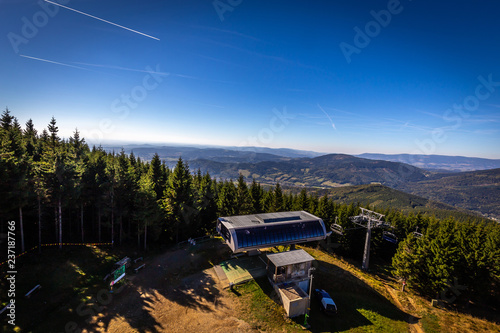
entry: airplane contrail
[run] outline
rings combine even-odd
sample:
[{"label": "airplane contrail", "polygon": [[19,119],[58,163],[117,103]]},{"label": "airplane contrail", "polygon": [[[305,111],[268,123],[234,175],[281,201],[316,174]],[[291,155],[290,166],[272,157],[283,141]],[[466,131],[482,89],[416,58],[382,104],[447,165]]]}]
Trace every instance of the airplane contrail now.
[{"label": "airplane contrail", "polygon": [[84,15],[104,22],[113,25],[133,32],[142,35],[159,41],[161,39],[146,34],[126,27],[109,21],[103,19],[83,12],[77,10],[60,4],[52,1],[46,0],[44,0],[44,1],[63,8],[79,13]]},{"label": "airplane contrail", "polygon": [[179,77],[188,79],[199,80],[205,80],[219,82],[223,82],[225,81],[220,81],[214,80],[204,79],[188,75],[175,73],[165,72],[161,72],[146,70],[142,70],[117,66],[109,65],[96,64],[77,62],[72,62],[72,63],[80,65],[90,66],[94,67],[107,68],[128,71],[137,72],[150,73],[154,73],[158,75],[169,76]]},{"label": "airplane contrail", "polygon": [[92,71],[89,69],[88,69],[81,67],[71,65],[54,61],[49,60],[40,58],[34,57],[29,56],[20,54],[21,57],[23,57],[35,60],[51,63],[74,68],[80,69],[88,71]]},{"label": "airplane contrail", "polygon": [[336,130],[336,127],[330,116],[328,114],[318,103],[317,105],[320,109],[328,118],[329,119],[334,130]]},{"label": "airplane contrail", "polygon": [[152,72],[158,75],[168,76],[171,75],[176,75],[166,72],[160,72],[145,70],[136,69],[110,65],[95,64],[78,62],[71,62],[73,63],[81,65],[96,67],[102,68],[106,68],[120,70],[136,72],[148,73],[152,73]]}]

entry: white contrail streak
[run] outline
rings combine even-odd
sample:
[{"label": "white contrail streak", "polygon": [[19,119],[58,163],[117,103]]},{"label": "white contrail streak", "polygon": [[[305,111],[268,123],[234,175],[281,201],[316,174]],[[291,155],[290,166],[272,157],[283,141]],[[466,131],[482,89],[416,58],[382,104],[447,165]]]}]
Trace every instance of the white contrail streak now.
[{"label": "white contrail streak", "polygon": [[70,10],[84,15],[104,22],[113,25],[130,31],[150,38],[154,39],[159,41],[161,39],[146,34],[129,28],[123,26],[103,19],[83,12],[77,10],[60,4],[58,3],[47,0],[44,0],[44,1],[61,7]]},{"label": "white contrail streak", "polygon": [[102,68],[106,68],[120,70],[136,72],[147,73],[154,73],[158,75],[167,76],[172,75],[171,73],[165,72],[160,72],[145,70],[143,70],[128,68],[118,66],[106,65],[95,64],[76,62],[71,62],[73,63],[81,65],[96,67]]},{"label": "white contrail streak", "polygon": [[330,116],[328,114],[318,103],[317,105],[320,109],[328,118],[329,119],[334,130],[336,130],[336,127]]},{"label": "white contrail streak", "polygon": [[[80,65],[90,66],[94,67],[107,68],[119,70],[148,73],[154,73],[158,75],[179,77],[188,79],[199,80],[206,80],[204,79],[192,76],[181,74],[166,72],[159,72],[155,71],[143,70],[128,68],[117,66],[108,65],[94,64],[78,62],[71,62]],[[210,80],[209,81],[219,82],[223,82],[225,81]]]},{"label": "white contrail streak", "polygon": [[25,55],[20,54],[21,57],[23,57],[35,60],[51,63],[74,68],[90,71],[90,70],[85,68],[71,65],[58,62],[45,59],[33,57]]}]

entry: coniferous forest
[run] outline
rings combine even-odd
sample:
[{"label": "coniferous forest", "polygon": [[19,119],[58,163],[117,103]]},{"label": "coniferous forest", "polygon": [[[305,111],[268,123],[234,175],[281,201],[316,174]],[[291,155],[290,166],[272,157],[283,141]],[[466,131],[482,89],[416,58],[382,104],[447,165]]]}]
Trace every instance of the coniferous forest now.
[{"label": "coniferous forest", "polygon": [[[102,147],[90,147],[76,129],[69,139],[59,137],[56,119],[52,118],[45,129],[38,131],[30,119],[23,127],[7,108],[1,115],[0,142],[0,233],[6,233],[7,221],[16,221],[18,254],[38,246],[35,251],[43,251],[41,244],[54,243],[61,247],[70,242],[103,242],[145,250],[152,247],[170,246],[191,238],[214,234],[216,217],[280,211],[305,210],[322,218],[328,226],[335,221],[347,230],[342,236],[332,234],[333,252],[359,261],[362,256],[365,238],[365,230],[354,229],[349,217],[359,214],[359,206],[335,203],[327,194],[320,197],[304,188],[297,192],[282,189],[279,183],[271,187],[262,185],[255,181],[248,185],[242,175],[236,180],[218,180],[191,169],[180,157],[174,169],[169,169],[156,154],[149,162],[123,152],[105,152]],[[384,241],[380,230],[373,231],[372,256],[392,264],[392,272],[397,278],[405,279],[409,287],[430,297],[459,286],[463,295],[488,301],[497,298],[500,284],[500,227],[498,223],[470,220],[466,222],[414,213],[405,214],[392,208],[380,211],[393,226],[399,243],[395,245]],[[424,236],[414,237],[416,230]]]}]

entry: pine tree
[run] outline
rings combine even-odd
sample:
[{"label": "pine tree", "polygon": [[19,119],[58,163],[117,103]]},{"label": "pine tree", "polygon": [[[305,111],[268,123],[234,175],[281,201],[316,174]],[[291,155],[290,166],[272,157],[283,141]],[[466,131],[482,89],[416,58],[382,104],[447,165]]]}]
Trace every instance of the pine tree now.
[{"label": "pine tree", "polygon": [[332,201],[328,198],[327,194],[325,194],[325,195],[321,197],[318,203],[318,207],[316,212],[317,216],[321,217],[322,219],[325,223],[328,228],[331,225],[334,220],[334,209]]},{"label": "pine tree", "polygon": [[77,173],[76,166],[69,158],[66,152],[59,150],[54,153],[50,152],[43,157],[44,161],[46,181],[49,196],[56,209],[56,217],[58,228],[58,233],[57,237],[60,250],[62,247],[63,227],[62,220],[63,222],[62,211],[63,205],[66,205],[71,197],[74,189]]},{"label": "pine tree", "polygon": [[107,155],[106,168],[105,170],[107,183],[102,186],[106,188],[107,195],[108,209],[110,213],[109,220],[111,236],[111,242],[114,246],[115,234],[115,218],[116,202],[115,193],[118,181],[117,168],[117,164],[114,153]]},{"label": "pine tree", "polygon": [[32,185],[37,198],[38,230],[38,252],[41,253],[42,241],[42,203],[44,205],[48,198],[48,191],[46,181],[46,177],[42,161],[33,162],[33,166],[31,170]]},{"label": "pine tree", "polygon": [[7,107],[2,114],[1,118],[0,119],[0,126],[3,130],[8,131],[10,130],[13,124],[14,118],[15,117],[10,114],[10,111]]},{"label": "pine tree", "polygon": [[263,190],[259,182],[258,184],[254,178],[250,187],[251,207],[252,205],[251,213],[255,214],[263,212],[262,204],[263,194]]},{"label": "pine tree", "polygon": [[150,172],[141,176],[138,182],[138,188],[134,199],[136,208],[133,212],[133,217],[137,225],[137,234],[138,246],[140,249],[140,244],[141,234],[143,237],[143,247],[146,251],[148,247],[148,238],[156,240],[157,237],[161,228],[160,221],[161,223],[161,212],[157,203],[156,196],[154,189],[153,176],[151,172]]},{"label": "pine tree", "polygon": [[284,202],[283,195],[279,181],[275,186],[273,200],[274,200],[273,205],[273,209],[271,209],[275,212],[279,212],[284,211]]},{"label": "pine tree", "polygon": [[7,215],[16,207],[19,224],[18,228],[21,240],[21,251],[25,252],[24,225],[24,220],[23,209],[27,202],[30,194],[28,187],[29,183],[28,176],[30,161],[25,155],[22,133],[22,130],[17,119],[10,115],[10,111],[7,108],[2,115],[0,122],[1,126],[0,137],[0,170],[2,173],[0,181],[0,193],[4,202],[1,211]]},{"label": "pine tree", "polygon": [[309,203],[307,208],[306,210],[311,213],[315,215],[318,215],[317,209],[319,204],[319,200],[316,194],[312,194],[309,199]]},{"label": "pine tree", "polygon": [[236,199],[238,204],[237,204],[235,212],[236,215],[244,215],[248,214],[252,211],[252,207],[251,199],[248,187],[246,183],[242,174],[240,172],[237,184],[237,192]]},{"label": "pine tree", "polygon": [[266,213],[273,212],[274,206],[274,191],[271,190],[267,190],[266,192],[265,190],[262,199],[262,203],[261,203],[263,211]]},{"label": "pine tree", "polygon": [[41,158],[36,150],[38,137],[37,131],[34,126],[32,119],[30,119],[26,122],[25,127],[26,125],[25,129],[23,133],[24,141],[25,141],[26,153],[29,157],[33,158],[34,161],[37,161]]},{"label": "pine tree", "polygon": [[217,204],[220,217],[221,216],[232,216],[236,214],[237,210],[238,201],[237,200],[237,191],[235,186],[232,181],[223,181],[222,185],[218,194],[218,199]]},{"label": "pine tree", "polygon": [[162,169],[162,164],[159,155],[155,153],[149,165],[150,165],[151,179],[153,183],[154,187],[154,192],[155,190],[157,200],[160,200],[163,196],[165,190],[166,178],[164,173]]},{"label": "pine tree", "polygon": [[55,148],[59,143],[60,139],[57,134],[58,134],[59,130],[57,126],[56,125],[56,120],[53,116],[47,128],[50,134],[50,144],[52,149],[56,149]]},{"label": "pine tree", "polygon": [[294,210],[300,211],[303,210],[307,210],[309,207],[309,200],[308,195],[306,189],[302,189],[300,193],[296,199],[296,201],[294,205]]},{"label": "pine tree", "polygon": [[417,273],[420,268],[417,266],[418,262],[416,253],[416,249],[418,246],[416,238],[411,235],[409,235],[406,239],[398,244],[398,249],[392,260],[393,274],[403,280],[407,282],[410,287],[418,283],[417,278]]},{"label": "pine tree", "polygon": [[169,179],[168,185],[162,201],[162,206],[167,215],[168,222],[167,229],[173,230],[174,240],[177,244],[179,242],[179,238],[183,236],[184,231],[195,221],[197,212],[194,206],[194,198],[192,184],[192,178],[189,172],[188,166],[183,161],[180,157]]},{"label": "pine tree", "polygon": [[89,177],[90,185],[90,193],[97,210],[98,217],[97,221],[98,241],[101,242],[102,238],[102,218],[106,205],[105,199],[110,191],[110,186],[111,182],[109,178],[109,174],[107,171],[107,164],[106,159],[107,155],[100,146],[92,156],[91,156],[89,168],[91,169]]},{"label": "pine tree", "polygon": [[71,146],[72,150],[75,155],[75,158],[78,160],[82,158],[84,154],[88,152],[88,147],[85,142],[85,138],[80,138],[80,133],[76,127],[72,137],[70,137],[69,142]]},{"label": "pine tree", "polygon": [[210,175],[206,173],[201,180],[199,189],[197,206],[199,211],[198,215],[199,217],[199,221],[198,225],[200,229],[200,232],[211,234],[215,228],[215,224],[217,217],[217,203],[216,186],[216,182],[211,179]]}]

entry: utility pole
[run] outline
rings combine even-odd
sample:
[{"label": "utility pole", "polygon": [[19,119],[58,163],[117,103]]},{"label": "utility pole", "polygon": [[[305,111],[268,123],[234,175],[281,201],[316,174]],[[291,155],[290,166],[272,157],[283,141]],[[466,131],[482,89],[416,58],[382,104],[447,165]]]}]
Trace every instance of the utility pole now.
[{"label": "utility pole", "polygon": [[316,269],[313,267],[311,267],[308,272],[310,280],[309,281],[309,302],[307,312],[307,314],[309,314],[311,305],[312,289],[313,276],[312,272]]}]

